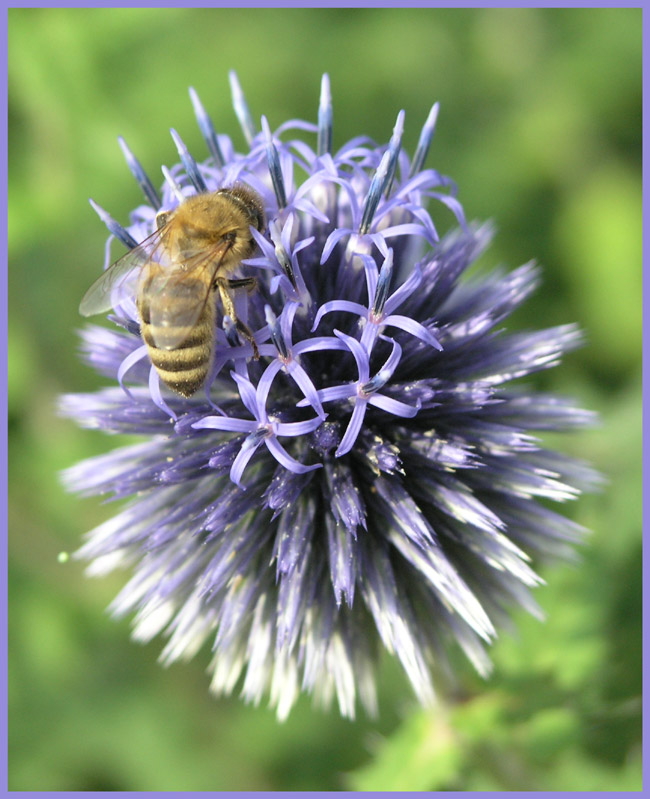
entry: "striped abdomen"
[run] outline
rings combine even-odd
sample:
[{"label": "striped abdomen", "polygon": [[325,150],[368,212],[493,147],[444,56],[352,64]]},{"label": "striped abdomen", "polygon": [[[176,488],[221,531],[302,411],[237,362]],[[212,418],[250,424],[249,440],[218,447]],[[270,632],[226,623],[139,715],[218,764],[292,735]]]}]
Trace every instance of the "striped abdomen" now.
[{"label": "striped abdomen", "polygon": [[[144,341],[147,346],[149,357],[157,371],[161,380],[172,390],[185,397],[191,396],[204,384],[213,360],[214,342],[215,308],[214,297],[212,291],[195,324],[191,327],[178,330],[179,343],[173,348],[161,348],[156,346],[155,340],[161,340],[162,336],[156,336],[156,327],[150,323],[150,306],[156,302],[155,296],[139,302],[139,309],[142,323],[141,330]],[[166,336],[174,331],[166,328]],[[184,301],[178,297],[177,302]]]}]

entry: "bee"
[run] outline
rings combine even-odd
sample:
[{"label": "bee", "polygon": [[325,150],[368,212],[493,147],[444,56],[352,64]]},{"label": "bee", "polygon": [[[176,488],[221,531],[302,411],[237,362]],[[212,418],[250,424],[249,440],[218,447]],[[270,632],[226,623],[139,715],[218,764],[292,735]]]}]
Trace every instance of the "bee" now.
[{"label": "bee", "polygon": [[216,296],[217,292],[225,314],[230,316],[240,334],[252,345],[254,358],[259,359],[259,352],[251,330],[236,315],[233,293],[236,289],[245,288],[250,292],[258,285],[255,278],[231,279],[242,260],[253,255],[256,244],[251,234],[251,226],[262,232],[265,226],[264,206],[261,197],[247,186],[236,184],[232,187],[189,197],[174,210],[157,213],[155,232],[108,268],[86,293],[80,304],[80,314],[87,316],[110,310],[122,291],[135,293],[142,334],[151,361],[162,381],[173,391],[185,397],[191,396],[204,384],[212,364],[216,337]]}]

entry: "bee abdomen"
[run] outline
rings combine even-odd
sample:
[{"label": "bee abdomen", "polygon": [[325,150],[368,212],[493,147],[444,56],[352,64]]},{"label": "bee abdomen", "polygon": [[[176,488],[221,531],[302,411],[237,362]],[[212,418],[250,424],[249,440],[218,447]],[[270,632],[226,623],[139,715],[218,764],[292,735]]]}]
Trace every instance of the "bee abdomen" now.
[{"label": "bee abdomen", "polygon": [[171,349],[158,348],[154,342],[154,334],[151,325],[143,324],[142,329],[143,338],[147,346],[150,359],[161,379],[170,389],[186,397],[193,395],[204,383],[210,368],[212,357],[212,331],[206,323],[193,328],[185,340],[180,343],[178,347]]},{"label": "bee abdomen", "polygon": [[156,336],[156,327],[144,321],[141,327],[143,339],[147,346],[164,352],[174,352],[181,348],[186,349],[190,349],[203,345],[207,339],[211,337],[210,327],[204,324],[199,325],[190,329],[166,327],[164,337],[180,342],[172,347],[159,347],[156,343],[156,339],[161,340],[162,336]]}]

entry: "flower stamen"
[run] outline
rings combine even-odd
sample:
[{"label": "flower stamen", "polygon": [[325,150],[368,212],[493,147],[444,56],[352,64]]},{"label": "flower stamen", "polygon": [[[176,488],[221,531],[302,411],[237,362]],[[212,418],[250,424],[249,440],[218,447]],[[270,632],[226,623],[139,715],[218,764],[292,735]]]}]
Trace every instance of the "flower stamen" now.
[{"label": "flower stamen", "polygon": [[255,125],[236,73],[233,69],[229,73],[229,78],[234,109],[246,141],[250,147],[257,133]]},{"label": "flower stamen", "polygon": [[276,197],[279,209],[281,210],[287,207],[287,202],[283,175],[279,157],[268,122],[265,116],[262,116],[262,129],[266,144],[267,161],[272,183]]},{"label": "flower stamen", "polygon": [[89,198],[89,203],[106,226],[111,234],[120,240],[124,245],[130,249],[136,247],[138,243],[125,228],[121,225],[107,212],[93,200]]},{"label": "flower stamen", "polygon": [[318,126],[317,155],[321,156],[331,152],[332,140],[333,115],[329,76],[325,73],[322,77],[320,101],[318,115]]},{"label": "flower stamen", "polygon": [[426,159],[433,137],[439,110],[439,104],[437,101],[432,107],[425,123],[422,129],[416,151],[409,171],[408,178],[412,177],[420,171]]},{"label": "flower stamen", "polygon": [[361,221],[358,232],[360,236],[366,235],[370,231],[370,227],[382,194],[385,184],[391,159],[391,154],[388,149],[384,154],[376,171],[372,178],[366,199],[364,203]]},{"label": "flower stamen", "polygon": [[127,145],[124,139],[120,135],[118,142],[122,150],[130,170],[141,189],[145,197],[155,210],[161,209],[161,201],[157,192],[143,168],[138,160]]},{"label": "flower stamen", "polygon": [[192,86],[189,90],[191,100],[199,127],[209,151],[213,157],[215,166],[220,169],[225,166],[225,159],[221,149],[215,129],[211,119],[200,100],[198,95]]},{"label": "flower stamen", "polygon": [[172,128],[170,132],[175,143],[184,168],[192,184],[198,193],[203,193],[207,191],[207,187],[196,162],[189,152],[186,146],[176,131]]}]

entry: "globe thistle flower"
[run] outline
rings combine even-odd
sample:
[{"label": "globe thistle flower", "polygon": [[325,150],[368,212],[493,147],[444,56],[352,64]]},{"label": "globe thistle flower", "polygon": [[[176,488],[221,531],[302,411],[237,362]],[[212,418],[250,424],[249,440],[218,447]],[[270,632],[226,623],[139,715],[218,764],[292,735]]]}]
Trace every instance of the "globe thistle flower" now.
[{"label": "globe thistle flower", "polygon": [[[249,150],[240,154],[227,135],[217,134],[195,91],[189,92],[210,157],[198,163],[173,131],[181,163],[163,171],[166,179],[159,192],[122,139],[120,143],[145,199],[125,228],[93,203],[114,238],[130,249],[155,231],[157,211],[173,209],[189,195],[245,183],[262,197],[269,228],[252,232],[258,252],[242,264],[242,274],[257,277],[257,291],[238,300],[238,313],[254,333],[259,360],[230,317],[219,312],[213,365],[205,387],[189,398],[165,390],[147,357],[134,296],[116,297],[112,330],[89,325],[82,333],[83,359],[117,384],[94,393],[63,396],[60,409],[84,427],[145,436],[146,440],[73,466],[64,475],[67,487],[82,494],[132,498],[123,510],[91,532],[76,557],[90,561],[90,575],[126,567],[133,575],[111,606],[115,615],[134,614],[134,637],[142,642],[164,633],[163,664],[191,657],[208,641],[213,651],[211,689],[218,694],[239,689],[244,699],[257,703],[266,695],[283,719],[302,690],[326,704],[335,697],[342,714],[353,717],[358,698],[370,713],[376,712],[375,671],[382,646],[399,659],[421,703],[433,701],[432,668],[444,665],[449,646],[458,644],[482,675],[490,671],[486,648],[514,606],[538,612],[529,590],[542,581],[533,568],[544,560],[569,557],[583,530],[539,500],[565,502],[593,485],[595,476],[586,465],[544,448],[533,432],[578,429],[593,417],[561,398],[535,392],[511,382],[555,365],[582,340],[576,325],[507,334],[501,324],[536,288],[540,270],[531,262],[513,271],[463,276],[492,239],[491,225],[467,224],[452,181],[425,165],[439,109],[433,106],[411,160],[401,147],[405,112],[400,112],[386,147],[360,136],[334,151],[329,80],[324,75],[317,125],[293,119],[272,131],[265,117],[256,128],[236,78],[231,74],[235,107]],[[440,239],[435,220],[443,204],[455,214],[459,228]]]}]

